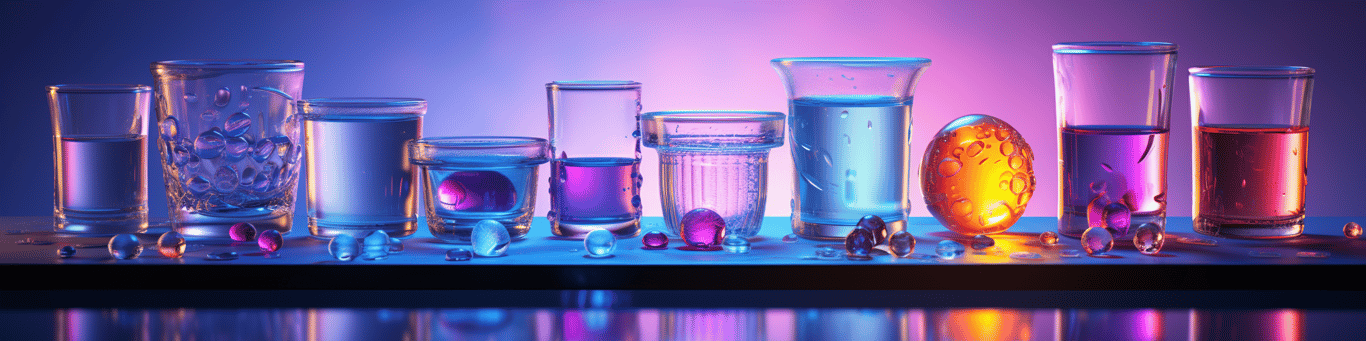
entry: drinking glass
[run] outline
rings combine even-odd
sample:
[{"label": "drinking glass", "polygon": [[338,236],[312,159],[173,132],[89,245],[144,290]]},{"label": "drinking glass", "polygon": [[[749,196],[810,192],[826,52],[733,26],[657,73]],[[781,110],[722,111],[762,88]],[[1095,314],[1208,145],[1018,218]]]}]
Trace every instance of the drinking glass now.
[{"label": "drinking glass", "polygon": [[1193,198],[1193,223],[1195,231],[1212,236],[1252,239],[1279,239],[1299,236],[1304,230],[1305,189],[1307,178],[1307,142],[1314,69],[1297,66],[1205,66],[1189,68],[1192,112]]},{"label": "drinking glass", "polygon": [[433,137],[416,140],[409,147],[412,163],[422,167],[424,198],[429,229],[434,236],[444,241],[469,243],[473,225],[483,220],[496,220],[504,225],[513,239],[523,238],[528,232],[534,211],[538,165],[548,162],[546,139],[527,137]]},{"label": "drinking glass", "polygon": [[54,137],[54,165],[55,169],[54,224],[56,231],[99,235],[143,232],[147,227],[147,147],[146,142],[148,118],[151,105],[151,88],[143,85],[92,84],[88,85],[55,85],[47,87]]},{"label": "drinking glass", "polygon": [[427,108],[426,100],[411,98],[319,98],[299,102],[304,128],[308,180],[307,195],[309,231],[313,237],[328,239],[340,233],[347,233],[361,239],[374,230],[384,230],[389,236],[398,238],[410,236],[416,231],[416,201],[418,193],[414,167],[409,160],[408,144],[421,137],[423,117]]},{"label": "drinking glass", "polygon": [[660,178],[661,198],[665,223],[671,233],[681,235],[680,219],[685,214],[697,208],[706,208],[716,212],[725,220],[726,234],[752,237],[760,231],[767,195],[767,166],[769,149],[782,145],[785,114],[775,112],[745,111],[666,111],[647,113],[642,116],[641,123],[645,146],[657,149],[660,157]]},{"label": "drinking glass", "polygon": [[1170,100],[1177,48],[1175,44],[1159,42],[1074,42],[1053,45],[1053,57],[1059,149],[1059,212],[1058,233],[1077,238],[1089,227],[1109,228],[1116,238],[1124,238],[1132,228],[1151,221],[1165,230],[1166,201],[1166,174],[1169,126]]},{"label": "drinking glass", "polygon": [[276,230],[285,235],[291,230],[298,172],[302,153],[296,99],[300,98],[304,71],[302,62],[287,60],[174,60],[153,63],[151,68],[156,80],[155,90],[163,171],[168,199],[168,210],[173,228],[188,238],[213,242],[230,240],[228,229],[238,223],[253,223],[258,230]]},{"label": "drinking glass", "polygon": [[550,183],[551,207],[547,216],[555,236],[580,238],[595,229],[607,229],[618,237],[630,237],[639,234],[641,210],[640,187],[643,179],[639,172],[641,156],[640,135],[638,124],[640,113],[640,83],[628,81],[558,81],[547,84],[550,119],[551,176]]}]

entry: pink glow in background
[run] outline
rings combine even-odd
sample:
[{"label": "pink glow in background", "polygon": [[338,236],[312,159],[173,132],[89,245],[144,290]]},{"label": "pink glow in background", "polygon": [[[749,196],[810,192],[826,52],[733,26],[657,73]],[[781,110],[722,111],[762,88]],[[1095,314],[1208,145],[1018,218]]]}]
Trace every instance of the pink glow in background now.
[{"label": "pink glow in background", "polygon": [[[807,56],[882,56],[931,58],[933,63],[919,83],[914,107],[913,160],[919,160],[929,138],[948,121],[965,114],[990,114],[1017,127],[1034,149],[1037,189],[1026,216],[1057,215],[1056,134],[1050,45],[1058,42],[1104,40],[1173,42],[1180,46],[1172,109],[1169,173],[1169,217],[1190,216],[1190,120],[1186,67],[1215,64],[1271,64],[1311,66],[1318,70],[1310,132],[1309,216],[1359,216],[1366,205],[1366,184],[1355,149],[1366,104],[1366,69],[1360,61],[1366,45],[1366,2],[1127,2],[1048,1],[742,2],[721,1],[523,2],[217,2],[92,3],[78,2],[0,3],[0,46],[5,46],[5,67],[0,69],[0,141],[0,170],[13,181],[0,182],[0,197],[33,199],[12,201],[0,208],[3,215],[45,215],[51,211],[51,139],[42,86],[61,83],[152,83],[148,65],[157,60],[203,58],[300,59],[306,63],[304,97],[389,96],[426,98],[430,104],[424,135],[547,135],[545,83],[553,80],[624,79],[643,83],[643,110],[726,109],[788,111],[782,82],[768,64],[772,58]],[[788,145],[771,151],[768,216],[788,216],[792,165]],[[644,215],[660,216],[657,155],[646,148],[642,170]],[[165,217],[165,201],[154,144],[149,176],[151,216]],[[545,183],[539,185],[536,215],[541,218],[549,207]],[[916,187],[912,216],[928,216]]]}]

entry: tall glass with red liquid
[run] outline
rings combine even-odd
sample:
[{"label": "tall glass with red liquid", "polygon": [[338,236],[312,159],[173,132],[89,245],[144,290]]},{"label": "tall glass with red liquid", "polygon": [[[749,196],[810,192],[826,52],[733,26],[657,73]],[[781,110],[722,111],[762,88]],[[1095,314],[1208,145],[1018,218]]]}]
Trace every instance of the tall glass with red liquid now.
[{"label": "tall glass with red liquid", "polygon": [[1213,236],[1252,239],[1273,239],[1297,237],[1304,231],[1305,189],[1307,177],[1307,136],[1314,70],[1308,67],[1288,66],[1211,66],[1189,68],[1193,130],[1193,224],[1196,232]]}]

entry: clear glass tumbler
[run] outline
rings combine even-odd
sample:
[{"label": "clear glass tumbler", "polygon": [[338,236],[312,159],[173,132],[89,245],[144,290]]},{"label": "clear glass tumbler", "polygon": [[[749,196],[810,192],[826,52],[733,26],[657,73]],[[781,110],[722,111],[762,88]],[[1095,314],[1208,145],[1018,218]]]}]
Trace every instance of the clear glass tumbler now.
[{"label": "clear glass tumbler", "polygon": [[740,111],[667,111],[646,113],[640,120],[645,146],[657,149],[660,157],[660,184],[664,220],[671,233],[679,236],[681,232],[680,219],[686,213],[698,208],[706,208],[717,212],[726,222],[726,235],[753,236],[760,231],[767,195],[767,166],[769,149],[782,145],[785,114],[775,112]]},{"label": "clear glass tumbler", "polygon": [[444,241],[469,243],[473,225],[482,220],[496,220],[504,225],[513,239],[521,239],[528,233],[534,211],[538,165],[548,162],[546,139],[527,137],[431,137],[412,142],[409,148],[412,163],[422,167],[424,198],[429,229],[434,236]]},{"label": "clear glass tumbler", "polygon": [[580,238],[595,229],[607,229],[620,238],[638,235],[641,212],[640,188],[643,179],[639,172],[641,153],[639,126],[641,83],[628,81],[558,81],[547,84],[550,119],[551,174],[550,183],[551,207],[547,216],[555,236]]},{"label": "clear glass tumbler", "polygon": [[151,88],[143,85],[56,85],[47,87],[54,137],[55,197],[54,208],[55,231],[101,235],[144,232],[147,227],[147,127],[151,105]]},{"label": "clear glass tumbler", "polygon": [[153,63],[151,68],[156,80],[155,90],[163,170],[168,199],[168,209],[173,228],[188,238],[213,242],[230,240],[228,229],[235,224],[249,221],[261,230],[270,229],[286,234],[291,230],[298,174],[302,150],[296,101],[301,95],[304,64],[298,61],[244,60],[176,60]]},{"label": "clear glass tumbler", "polygon": [[1314,70],[1308,67],[1290,66],[1210,66],[1189,68],[1193,130],[1193,223],[1195,231],[1212,236],[1253,239],[1273,239],[1297,237],[1304,231],[1305,189],[1307,178],[1307,141]]},{"label": "clear glass tumbler", "polygon": [[1059,154],[1059,212],[1058,233],[1077,238],[1089,227],[1108,227],[1118,238],[1126,236],[1132,228],[1151,221],[1165,229],[1166,203],[1166,174],[1171,92],[1177,49],[1175,44],[1159,42],[1074,42],[1053,45],[1053,55]]},{"label": "clear glass tumbler", "polygon": [[392,237],[408,237],[416,231],[418,193],[415,168],[410,161],[407,149],[410,142],[421,138],[422,125],[427,106],[426,100],[410,98],[319,98],[299,102],[304,128],[308,182],[307,195],[309,229],[312,236],[327,239],[343,232],[361,238],[376,230],[382,230]]},{"label": "clear glass tumbler", "polygon": [[864,215],[877,215],[886,222],[890,234],[904,229],[910,206],[910,189],[913,169],[910,144],[912,122],[911,107],[915,86],[931,60],[922,58],[782,58],[772,60],[771,64],[784,78],[789,98],[789,144],[795,165],[792,216],[793,233],[806,238],[829,240],[844,239]]}]

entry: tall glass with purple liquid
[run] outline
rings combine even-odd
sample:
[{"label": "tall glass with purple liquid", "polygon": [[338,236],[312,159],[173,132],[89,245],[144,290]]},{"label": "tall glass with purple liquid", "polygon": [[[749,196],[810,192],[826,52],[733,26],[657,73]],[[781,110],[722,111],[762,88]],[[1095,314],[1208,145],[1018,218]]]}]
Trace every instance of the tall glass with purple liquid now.
[{"label": "tall glass with purple liquid", "polygon": [[93,85],[56,85],[48,87],[48,96],[53,127],[55,180],[54,224],[55,231],[99,235],[143,232],[147,227],[147,126],[151,103],[151,87],[140,85],[97,84]]},{"label": "tall glass with purple liquid", "polygon": [[1131,228],[1150,222],[1165,228],[1166,202],[1166,173],[1171,89],[1177,48],[1175,44],[1155,42],[1073,42],[1053,45],[1053,52],[1059,155],[1059,214],[1058,233],[1077,238],[1089,227],[1106,227],[1118,238],[1128,235]]},{"label": "tall glass with purple liquid", "polygon": [[639,173],[641,155],[639,122],[640,110],[640,83],[629,81],[558,81],[547,84],[550,120],[551,173],[549,178],[551,206],[547,216],[555,236],[581,238],[593,229],[607,229],[619,238],[638,235],[641,212],[640,188],[643,179]]},{"label": "tall glass with purple liquid", "polygon": [[671,234],[681,235],[680,219],[687,213],[699,208],[709,209],[719,214],[725,222],[727,236],[734,235],[748,238],[758,234],[762,221],[766,202],[767,166],[769,149],[782,145],[785,114],[775,112],[736,111],[668,111],[647,113],[642,116],[641,123],[645,146],[657,149],[660,157],[660,185],[664,220]]}]

